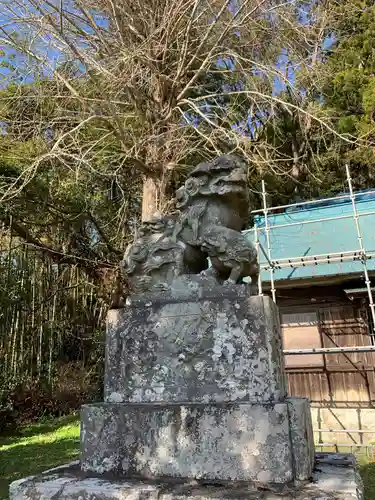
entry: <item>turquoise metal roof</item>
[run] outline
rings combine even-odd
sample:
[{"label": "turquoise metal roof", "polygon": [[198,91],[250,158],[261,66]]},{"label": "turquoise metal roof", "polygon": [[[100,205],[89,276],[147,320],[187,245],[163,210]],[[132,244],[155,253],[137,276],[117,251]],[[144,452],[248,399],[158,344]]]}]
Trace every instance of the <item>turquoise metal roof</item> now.
[{"label": "turquoise metal roof", "polygon": [[[347,199],[322,200],[318,202],[291,208],[282,213],[268,215],[271,255],[273,260],[288,258],[301,261],[300,257],[306,256],[321,255],[327,256],[332,253],[354,251],[360,249],[351,200]],[[312,265],[301,267],[289,267],[275,270],[274,275],[275,280],[291,280],[340,275],[363,274],[363,264],[359,261],[350,261]],[[367,261],[367,268],[371,271],[375,271],[375,191],[356,193],[356,205],[358,214],[373,213],[359,218],[360,230],[367,255],[373,253],[374,257]],[[260,242],[267,253],[265,223],[264,216],[256,216],[254,223],[258,228]],[[270,271],[262,270],[262,281],[270,281]],[[253,228],[245,232],[253,242],[255,232]],[[264,265],[268,262],[262,252],[260,262]],[[352,216],[347,218],[330,220],[321,220],[343,216]],[[272,227],[285,224],[295,224],[282,227]],[[312,221],[307,224],[299,224],[307,221]]]}]

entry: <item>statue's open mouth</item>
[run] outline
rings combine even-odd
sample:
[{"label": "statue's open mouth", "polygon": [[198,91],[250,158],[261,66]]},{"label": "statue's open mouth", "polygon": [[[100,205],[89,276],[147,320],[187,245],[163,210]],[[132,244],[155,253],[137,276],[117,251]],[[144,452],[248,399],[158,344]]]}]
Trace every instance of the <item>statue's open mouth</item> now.
[{"label": "statue's open mouth", "polygon": [[233,190],[237,192],[240,190],[242,190],[246,192],[247,187],[246,178],[244,179],[233,178],[229,176],[214,180],[213,180],[211,185],[216,188],[226,188],[227,191],[233,191]]},{"label": "statue's open mouth", "polygon": [[212,184],[220,186],[228,185],[226,186],[234,185],[239,186],[246,189],[247,185],[247,178],[246,174],[243,169],[235,169],[229,172],[227,171],[229,170],[223,171],[223,175],[220,175],[220,173],[216,173],[219,175],[215,175],[216,180],[215,178],[212,182]]},{"label": "statue's open mouth", "polygon": [[228,185],[237,185],[246,188],[246,181],[233,179],[229,178],[222,178],[212,182],[215,185],[223,186]]}]

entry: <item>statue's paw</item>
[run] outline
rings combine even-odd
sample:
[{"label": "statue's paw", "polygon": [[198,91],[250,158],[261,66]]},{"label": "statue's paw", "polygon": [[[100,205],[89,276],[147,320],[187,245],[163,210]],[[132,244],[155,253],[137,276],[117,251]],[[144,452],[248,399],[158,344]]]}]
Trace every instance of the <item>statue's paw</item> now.
[{"label": "statue's paw", "polygon": [[223,282],[224,287],[225,285],[229,287],[232,287],[233,285],[237,285],[237,282],[234,280],[230,278],[229,278]]},{"label": "statue's paw", "polygon": [[155,284],[153,288],[158,291],[167,291],[171,288],[170,287],[167,283],[161,282],[163,283],[159,283]]}]

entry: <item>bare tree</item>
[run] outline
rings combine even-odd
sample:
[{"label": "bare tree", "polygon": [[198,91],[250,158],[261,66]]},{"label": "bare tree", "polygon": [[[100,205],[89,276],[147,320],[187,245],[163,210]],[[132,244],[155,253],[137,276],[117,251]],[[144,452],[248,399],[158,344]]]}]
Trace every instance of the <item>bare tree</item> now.
[{"label": "bare tree", "polygon": [[[165,211],[168,201],[167,188],[175,173],[215,154],[236,151],[248,159],[255,170],[273,169],[277,174],[293,176],[300,156],[308,152],[308,135],[313,123],[317,130],[334,132],[327,121],[307,104],[298,88],[293,83],[283,61],[298,69],[310,66],[324,34],[321,20],[314,26],[300,21],[303,2],[270,0],[5,0],[1,9],[9,24],[3,23],[0,42],[26,56],[25,61],[55,83],[52,97],[57,103],[53,117],[46,117],[45,129],[52,131],[48,147],[34,160],[33,167],[16,182],[19,190],[25,185],[42,162],[57,159],[73,171],[97,168],[96,157],[102,153],[104,141],[111,141],[119,152],[117,165],[113,165],[111,175],[141,175],[143,179],[142,218],[147,219],[156,211]],[[269,124],[276,124],[279,112],[292,116],[306,132],[302,147],[296,144],[290,157],[262,135]],[[10,196],[16,187],[12,186],[4,192],[3,197]],[[287,99],[276,91],[288,88]]]}]

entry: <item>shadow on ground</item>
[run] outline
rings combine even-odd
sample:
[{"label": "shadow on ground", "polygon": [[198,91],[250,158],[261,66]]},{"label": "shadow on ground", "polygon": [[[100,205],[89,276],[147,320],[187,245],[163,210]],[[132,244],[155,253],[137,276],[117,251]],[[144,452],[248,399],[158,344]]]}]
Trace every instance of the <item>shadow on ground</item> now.
[{"label": "shadow on ground", "polygon": [[55,466],[70,462],[78,458],[79,448],[79,428],[77,423],[72,420],[62,425],[60,420],[57,425],[50,425],[46,424],[48,428],[36,426],[32,426],[30,431],[27,430],[20,436],[9,437],[0,441],[0,500],[7,499],[9,484],[13,481],[27,476],[36,474]]},{"label": "shadow on ground", "polygon": [[58,418],[53,418],[43,421],[25,426],[19,429],[1,433],[0,436],[0,447],[4,445],[11,444],[21,440],[28,437],[35,436],[36,434],[40,435],[53,432],[63,426],[77,423],[79,418],[78,414],[73,414],[65,416]]}]

